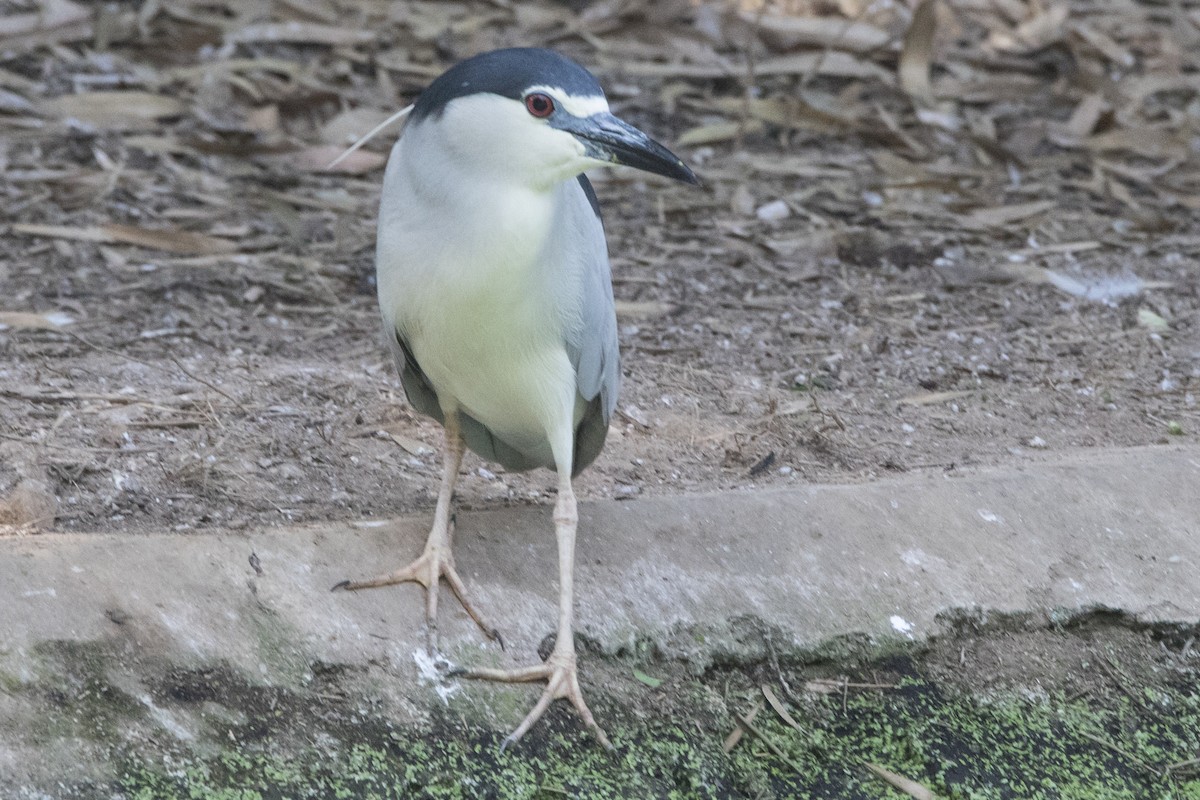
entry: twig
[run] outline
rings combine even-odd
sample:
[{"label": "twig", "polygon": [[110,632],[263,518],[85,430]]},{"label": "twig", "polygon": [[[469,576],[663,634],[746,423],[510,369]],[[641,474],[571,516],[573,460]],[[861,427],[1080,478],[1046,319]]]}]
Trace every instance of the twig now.
[{"label": "twig", "polygon": [[[100,352],[104,352],[135,363],[165,372],[170,372],[158,364],[145,361],[113,349],[98,345],[72,332],[63,332],[67,335],[86,346]],[[244,414],[249,410],[235,398],[209,381],[194,374],[182,366],[174,356],[168,354],[167,358],[172,362],[179,371],[189,378],[209,388],[229,400]]]},{"label": "twig", "polygon": [[1141,759],[1125,750],[1117,745],[1085,731],[1080,731],[1080,735],[1098,744],[1119,754],[1148,773],[1154,775],[1158,775],[1159,771],[1155,769]]},{"label": "twig", "polygon": [[797,763],[789,757],[786,753],[767,737],[765,733],[751,722],[747,717],[740,715],[734,715],[738,721],[746,730],[754,735],[767,746],[768,749],[785,763],[792,767],[798,773],[803,774],[803,771]]},{"label": "twig", "polygon": [[1200,757],[1186,760],[1173,763],[1165,767],[1165,772],[1170,773],[1176,771],[1185,770],[1194,767],[1200,767]]},{"label": "twig", "polygon": [[[722,748],[725,753],[730,753],[744,735],[746,728],[739,724],[727,737],[724,742]],[[759,701],[753,709],[744,717],[749,720],[753,720],[764,706],[762,701]],[[735,719],[741,720],[743,718],[735,714]]]},{"label": "twig", "polygon": [[751,113],[751,97],[757,83],[755,53],[755,45],[762,18],[765,13],[768,3],[763,2],[757,11],[754,22],[747,32],[746,51],[746,83],[742,95],[742,110],[733,144],[735,151],[742,149],[745,132]]}]

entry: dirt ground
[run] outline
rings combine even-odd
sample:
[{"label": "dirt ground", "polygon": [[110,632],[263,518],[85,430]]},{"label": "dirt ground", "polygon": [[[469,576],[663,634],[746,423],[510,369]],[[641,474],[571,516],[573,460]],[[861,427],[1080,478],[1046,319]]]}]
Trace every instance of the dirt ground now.
[{"label": "dirt ground", "polygon": [[[808,72],[773,70],[755,79],[756,104],[802,98],[822,110],[766,124],[728,58],[746,55],[733,11],[666,4],[656,14],[621,5],[592,6],[571,36],[560,6],[515,14],[493,6],[412,3],[390,14],[385,35],[355,38],[380,11],[370,4],[177,4],[137,15],[135,5],[116,4],[92,23],[92,36],[45,46],[26,38],[0,39],[0,82],[11,96],[0,118],[0,198],[7,225],[0,243],[0,278],[9,325],[0,330],[0,497],[21,483],[54,497],[53,521],[35,519],[40,528],[95,530],[191,529],[395,514],[430,507],[438,474],[438,426],[411,413],[380,346],[371,264],[381,156],[348,175],[317,172],[311,147],[368,127],[358,112],[393,111],[455,57],[498,44],[549,43],[579,57],[610,87],[615,110],[677,148],[703,176],[704,188],[668,185],[632,173],[597,174],[621,311],[624,389],[606,452],[579,483],[582,497],[623,497],[816,481],[858,481],[886,472],[1029,460],[1066,449],[1154,443],[1200,430],[1194,383],[1200,374],[1196,123],[1197,96],[1186,45],[1198,38],[1194,12],[1181,23],[1149,6],[1072,6],[1070,20],[1032,44],[1003,48],[993,16],[969,6],[942,10],[934,51],[936,107],[922,111],[892,77],[900,34],[869,54],[834,52]],[[469,457],[460,493],[464,507],[547,501],[547,474],[513,475]],[[793,53],[767,34],[776,9],[757,16],[760,67]],[[307,41],[272,42],[262,27],[293,19],[320,29]],[[1084,25],[1134,61],[1118,73],[1084,33]],[[904,32],[907,9],[862,12],[882,29]],[[1069,127],[1085,99],[1098,95],[1106,105],[1089,128]],[[54,101],[104,90],[126,95],[59,106]],[[341,7],[355,24],[333,29],[322,11]],[[47,313],[73,320],[60,328],[44,321]],[[179,104],[164,110],[138,92]]]}]

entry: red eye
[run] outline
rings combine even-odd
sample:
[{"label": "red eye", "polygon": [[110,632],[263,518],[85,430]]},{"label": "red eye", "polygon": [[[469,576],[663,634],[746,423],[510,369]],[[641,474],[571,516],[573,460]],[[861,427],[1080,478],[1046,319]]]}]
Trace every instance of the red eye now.
[{"label": "red eye", "polygon": [[528,111],[532,116],[539,118],[545,118],[551,115],[555,111],[555,106],[552,98],[545,94],[539,93],[534,93],[529,95],[525,99],[525,104]]}]

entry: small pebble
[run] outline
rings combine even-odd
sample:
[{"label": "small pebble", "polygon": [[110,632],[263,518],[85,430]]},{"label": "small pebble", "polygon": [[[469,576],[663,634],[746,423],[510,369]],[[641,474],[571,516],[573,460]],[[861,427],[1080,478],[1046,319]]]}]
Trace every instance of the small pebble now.
[{"label": "small pebble", "polygon": [[771,222],[785,219],[790,216],[791,212],[790,208],[784,200],[776,200],[758,207],[755,212],[755,216],[760,220],[766,222]]}]

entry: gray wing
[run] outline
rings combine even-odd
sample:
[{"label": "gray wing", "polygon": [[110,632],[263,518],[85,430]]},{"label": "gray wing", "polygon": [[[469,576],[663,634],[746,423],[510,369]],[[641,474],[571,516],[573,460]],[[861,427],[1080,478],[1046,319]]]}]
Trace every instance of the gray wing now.
[{"label": "gray wing", "polygon": [[566,344],[568,355],[576,371],[577,391],[588,405],[576,429],[572,475],[576,475],[593,462],[603,448],[610,420],[616,406],[620,382],[620,370],[617,329],[607,248],[596,195],[586,176],[580,174],[577,187],[569,186],[577,201],[567,205],[578,240],[584,244],[580,253],[581,305],[574,329],[569,331]]}]

